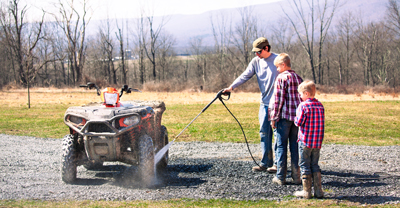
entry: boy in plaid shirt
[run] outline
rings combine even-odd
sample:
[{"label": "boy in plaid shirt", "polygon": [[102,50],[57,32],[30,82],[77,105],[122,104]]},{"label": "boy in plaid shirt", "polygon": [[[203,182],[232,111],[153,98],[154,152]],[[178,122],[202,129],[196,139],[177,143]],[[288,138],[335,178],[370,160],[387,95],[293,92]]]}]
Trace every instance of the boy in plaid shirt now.
[{"label": "boy in plaid shirt", "polygon": [[269,120],[271,120],[271,125],[274,130],[275,135],[276,149],[275,160],[277,167],[277,171],[276,175],[273,179],[272,182],[283,186],[286,182],[287,166],[287,150],[288,142],[291,155],[291,164],[292,170],[291,175],[295,184],[301,184],[299,164],[298,165],[299,158],[297,138],[298,131],[298,127],[294,125],[294,122],[296,114],[296,107],[300,104],[301,100],[300,96],[297,90],[298,86],[303,82],[302,78],[291,69],[290,57],[287,54],[283,53],[278,55],[274,62],[277,68],[277,70],[280,74],[276,77],[274,88],[274,94],[271,99],[271,111]]},{"label": "boy in plaid shirt", "polygon": [[296,112],[295,125],[299,127],[298,138],[300,158],[300,163],[299,163],[301,171],[303,187],[303,191],[297,191],[293,194],[298,197],[311,198],[311,176],[314,184],[314,196],[318,198],[322,198],[323,194],[321,182],[321,171],[318,164],[322,142],[324,137],[324,107],[318,100],[314,98],[316,90],[315,84],[311,81],[306,81],[299,85],[298,90],[303,101],[298,107]]}]

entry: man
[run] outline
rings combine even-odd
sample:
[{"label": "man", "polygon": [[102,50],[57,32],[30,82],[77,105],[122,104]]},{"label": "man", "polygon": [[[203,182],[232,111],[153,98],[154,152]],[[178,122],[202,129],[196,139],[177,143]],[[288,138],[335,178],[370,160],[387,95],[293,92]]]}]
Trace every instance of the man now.
[{"label": "man", "polygon": [[276,172],[276,166],[273,167],[272,138],[273,132],[269,121],[268,120],[268,106],[273,93],[275,79],[279,73],[277,71],[274,61],[277,56],[277,54],[270,52],[271,48],[267,39],[263,37],[260,37],[253,42],[253,47],[252,51],[255,53],[256,57],[253,58],[246,69],[228,88],[224,89],[223,93],[230,92],[250,79],[253,75],[257,76],[258,85],[261,92],[261,102],[259,111],[260,133],[261,141],[262,157],[260,166],[253,167],[253,171],[264,171],[266,170],[271,173]]}]

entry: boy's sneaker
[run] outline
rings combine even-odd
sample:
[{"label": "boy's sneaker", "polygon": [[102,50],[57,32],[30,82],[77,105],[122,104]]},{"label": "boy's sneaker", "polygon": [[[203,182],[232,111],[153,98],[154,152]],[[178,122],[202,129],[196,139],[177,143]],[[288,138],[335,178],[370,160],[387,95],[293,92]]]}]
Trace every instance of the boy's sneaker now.
[{"label": "boy's sneaker", "polygon": [[267,171],[269,173],[276,173],[277,171],[277,166],[273,165],[273,166],[268,168]]},{"label": "boy's sneaker", "polygon": [[258,171],[258,172],[262,171],[266,171],[268,169],[266,167],[262,166],[255,166],[251,169],[254,171]]},{"label": "boy's sneaker", "polygon": [[275,176],[272,181],[274,184],[281,185],[285,185],[285,180],[281,180],[279,179]]}]

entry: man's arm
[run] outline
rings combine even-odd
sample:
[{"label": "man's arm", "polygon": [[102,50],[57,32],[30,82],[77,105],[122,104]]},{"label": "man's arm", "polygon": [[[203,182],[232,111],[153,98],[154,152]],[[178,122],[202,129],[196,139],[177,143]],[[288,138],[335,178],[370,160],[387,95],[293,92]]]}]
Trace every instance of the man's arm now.
[{"label": "man's arm", "polygon": [[237,78],[236,79],[229,87],[224,89],[223,93],[227,93],[231,92],[234,89],[238,87],[247,81],[254,76],[255,72],[255,67],[257,67],[258,63],[254,58],[249,64],[245,71]]}]

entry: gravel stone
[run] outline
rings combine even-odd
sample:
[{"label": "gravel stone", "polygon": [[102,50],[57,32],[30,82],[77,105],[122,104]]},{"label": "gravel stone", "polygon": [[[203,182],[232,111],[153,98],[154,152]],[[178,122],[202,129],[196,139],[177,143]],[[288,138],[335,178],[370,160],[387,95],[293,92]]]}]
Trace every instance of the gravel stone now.
[{"label": "gravel stone", "polygon": [[[135,167],[130,167],[122,163],[106,163],[102,170],[88,171],[82,166],[78,167],[78,180],[73,184],[62,183],[60,170],[61,162],[61,140],[57,139],[14,136],[0,134],[0,199],[80,200],[163,200],[179,198],[253,200],[265,199],[272,200],[283,200],[290,199],[294,191],[301,190],[303,186],[292,184],[290,176],[290,166],[288,170],[287,186],[277,186],[271,182],[274,175],[266,172],[252,172],[251,168],[255,165],[250,156],[245,143],[176,142],[171,145],[169,163],[166,172],[158,174],[156,183],[151,187],[142,187],[139,179],[135,177]],[[324,144],[321,151],[320,165],[322,170],[322,183],[326,199],[346,200],[366,204],[400,204],[400,146],[387,146],[379,147]],[[250,144],[250,149],[259,161],[260,147],[256,144]]]}]

